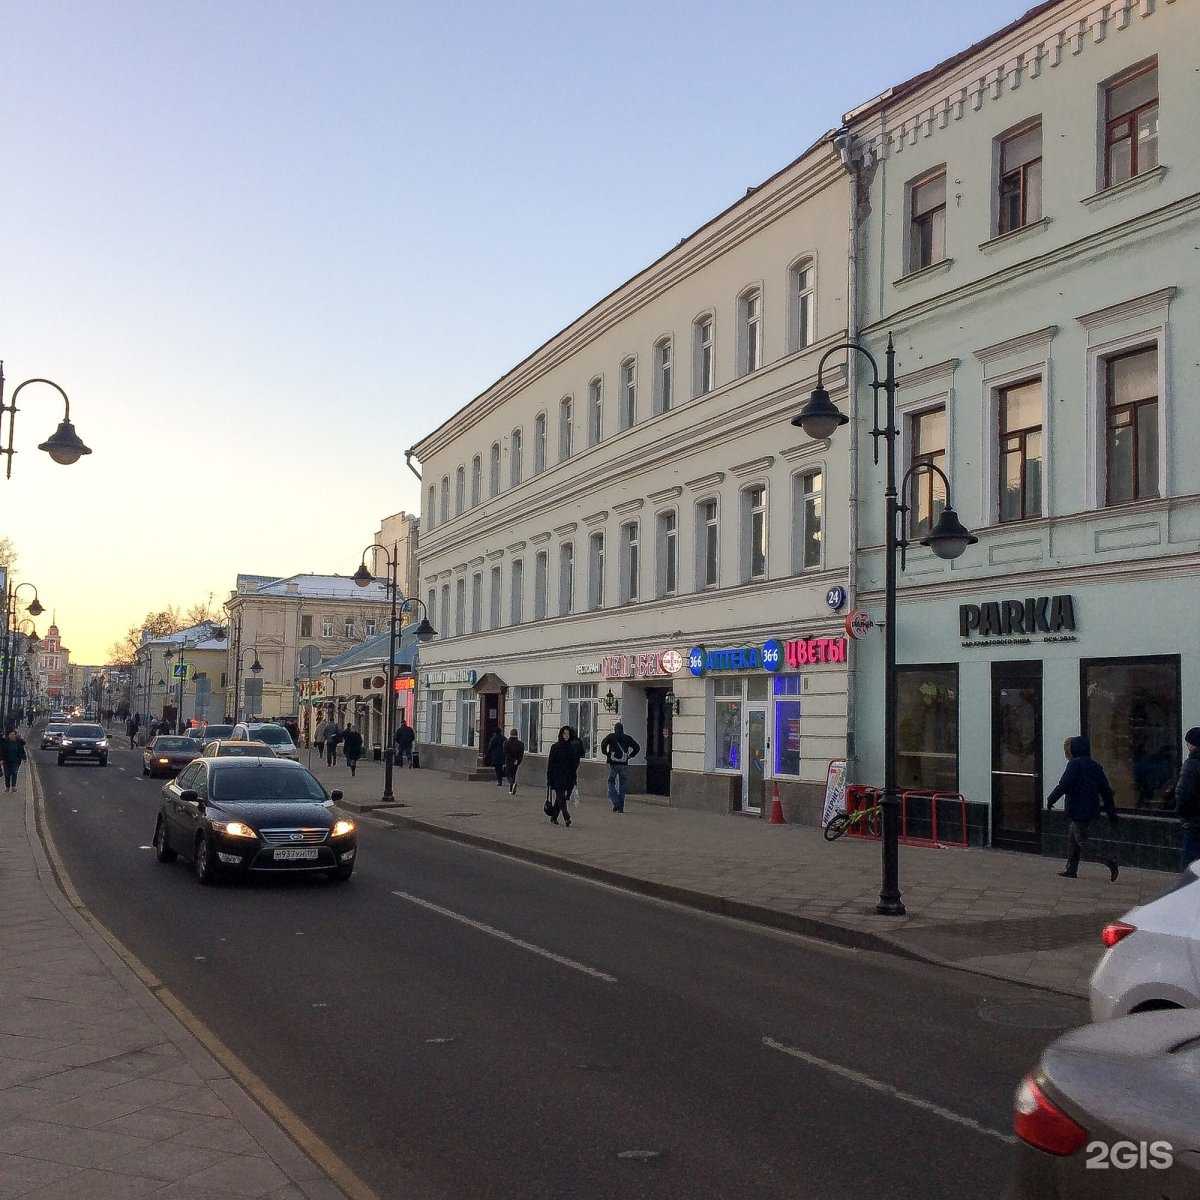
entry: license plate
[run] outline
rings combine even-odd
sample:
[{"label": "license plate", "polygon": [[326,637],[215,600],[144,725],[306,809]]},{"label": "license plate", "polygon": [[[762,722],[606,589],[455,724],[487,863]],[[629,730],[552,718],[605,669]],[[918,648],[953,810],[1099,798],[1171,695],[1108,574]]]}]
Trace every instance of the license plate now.
[{"label": "license plate", "polygon": [[273,857],[275,861],[316,860],[319,856],[318,848],[278,848],[274,850]]}]

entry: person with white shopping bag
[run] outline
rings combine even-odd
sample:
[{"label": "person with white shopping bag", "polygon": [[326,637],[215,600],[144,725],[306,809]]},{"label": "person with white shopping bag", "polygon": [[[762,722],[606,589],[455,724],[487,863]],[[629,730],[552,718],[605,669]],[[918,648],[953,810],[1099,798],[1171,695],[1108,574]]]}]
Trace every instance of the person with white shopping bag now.
[{"label": "person with white shopping bag", "polygon": [[550,750],[547,762],[547,786],[549,795],[544,808],[552,824],[557,825],[560,814],[567,828],[572,824],[568,804],[570,796],[576,785],[579,759],[576,748],[577,738],[573,737],[573,729],[568,725],[563,725],[554,744]]}]

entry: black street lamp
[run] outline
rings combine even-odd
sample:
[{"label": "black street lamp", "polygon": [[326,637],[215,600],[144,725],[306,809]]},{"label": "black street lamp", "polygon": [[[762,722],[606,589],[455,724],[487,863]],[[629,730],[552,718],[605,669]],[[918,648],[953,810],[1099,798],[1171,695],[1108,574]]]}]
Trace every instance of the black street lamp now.
[{"label": "black street lamp", "polygon": [[18,619],[18,597],[21,589],[28,587],[34,591],[34,599],[25,610],[35,617],[45,611],[39,600],[36,585],[26,581],[9,587],[5,596],[3,635],[3,647],[4,673],[0,685],[0,729],[7,730],[12,696],[15,688],[15,674],[13,670],[13,661],[16,651],[17,633],[23,620]]},{"label": "black street lamp", "polygon": [[[946,505],[928,533],[919,541],[941,559],[954,560],[979,539],[962,525],[950,504],[951,486],[945,473],[932,464],[918,463],[906,470],[897,489],[897,452],[895,350],[890,334],[886,350],[886,376],[880,381],[877,361],[867,349],[855,341],[835,346],[825,352],[818,363],[817,386],[791,423],[816,440],[828,438],[849,418],[834,406],[820,379],[827,358],[844,349],[860,353],[871,363],[874,400],[874,425],[870,431],[878,464],[880,438],[886,442],[885,531],[885,721],[882,859],[882,887],[876,911],[884,915],[905,915],[898,879],[899,802],[897,780],[896,574],[898,550],[903,568],[910,541],[906,534],[908,486],[920,473],[938,475],[946,488]],[[881,390],[886,398],[885,425],[880,426],[879,397]]]},{"label": "black street lamp", "polygon": [[[249,670],[256,678],[264,672],[264,668],[258,657],[257,646],[256,643],[250,647],[238,650],[236,660],[234,722],[237,723],[241,718],[240,712],[241,700],[239,692],[241,668],[246,652],[253,652],[254,658]],[[240,623],[238,633],[240,638]]]},{"label": "black street lamp", "polygon": [[0,364],[0,420],[3,413],[9,413],[9,428],[7,445],[0,448],[0,452],[7,456],[6,478],[11,478],[12,457],[16,452],[13,445],[17,409],[16,401],[21,390],[30,384],[39,383],[48,385],[58,391],[64,402],[64,417],[53,434],[37,448],[47,452],[56,463],[70,465],[77,462],[79,458],[92,452],[78,436],[70,419],[70,403],[66,393],[59,385],[50,380],[42,378],[32,378],[24,381],[15,388],[9,404],[3,404],[3,390],[4,378],[2,364]]}]

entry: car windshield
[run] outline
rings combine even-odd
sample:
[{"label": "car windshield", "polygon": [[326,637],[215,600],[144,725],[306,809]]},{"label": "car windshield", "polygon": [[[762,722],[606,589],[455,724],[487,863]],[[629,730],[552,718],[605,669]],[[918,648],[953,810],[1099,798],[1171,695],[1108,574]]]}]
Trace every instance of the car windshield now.
[{"label": "car windshield", "polygon": [[198,750],[197,744],[193,739],[186,737],[173,736],[171,737],[159,737],[155,740],[154,747],[159,750]]},{"label": "car windshield", "polygon": [[68,727],[65,722],[60,722],[58,723],[50,723],[47,727],[48,732],[64,732]]},{"label": "car windshield", "polygon": [[226,737],[231,735],[233,727],[230,725],[208,725],[203,732],[205,737],[212,739]]},{"label": "car windshield", "polygon": [[321,784],[305,769],[282,763],[262,763],[233,765],[212,771],[211,796],[216,801],[242,801],[263,803],[304,801],[322,804],[327,798]]},{"label": "car windshield", "polygon": [[292,744],[291,737],[285,729],[279,726],[266,725],[250,731],[251,738],[269,745],[279,745],[288,746]]},{"label": "car windshield", "polygon": [[274,757],[273,751],[266,744],[252,745],[239,745],[235,744],[219,746],[217,750],[217,756],[267,757]]},{"label": "car windshield", "polygon": [[105,732],[102,727],[97,725],[85,724],[74,724],[67,727],[67,734],[72,737],[87,738],[102,738],[106,736]]}]

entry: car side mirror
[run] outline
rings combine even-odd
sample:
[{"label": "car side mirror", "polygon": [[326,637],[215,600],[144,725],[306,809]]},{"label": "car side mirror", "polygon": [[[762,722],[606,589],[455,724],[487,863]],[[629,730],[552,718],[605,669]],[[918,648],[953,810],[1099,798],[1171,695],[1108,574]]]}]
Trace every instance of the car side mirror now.
[{"label": "car side mirror", "polygon": [[193,789],[185,789],[180,792],[180,800],[184,803],[199,803],[199,797],[197,792]]},{"label": "car side mirror", "polygon": [[331,798],[335,804],[342,801],[344,794],[342,790],[334,789],[331,793]]}]

